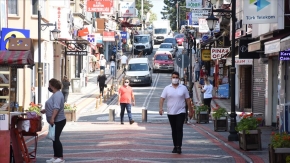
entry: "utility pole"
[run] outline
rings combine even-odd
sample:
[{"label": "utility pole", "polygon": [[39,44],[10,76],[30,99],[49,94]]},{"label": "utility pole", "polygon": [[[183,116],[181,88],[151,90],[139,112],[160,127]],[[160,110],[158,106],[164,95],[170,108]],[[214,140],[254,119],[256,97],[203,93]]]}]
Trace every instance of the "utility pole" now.
[{"label": "utility pole", "polygon": [[143,21],[144,14],[143,11],[143,6],[144,8],[143,4],[144,6],[143,2],[144,4],[143,0],[141,0],[141,14],[142,28],[141,26],[142,30],[142,34],[144,31],[144,25],[145,25]]},{"label": "utility pole", "polygon": [[177,13],[176,18],[177,26],[176,28],[177,30],[178,33],[179,21],[179,2],[178,0],[176,5]]}]

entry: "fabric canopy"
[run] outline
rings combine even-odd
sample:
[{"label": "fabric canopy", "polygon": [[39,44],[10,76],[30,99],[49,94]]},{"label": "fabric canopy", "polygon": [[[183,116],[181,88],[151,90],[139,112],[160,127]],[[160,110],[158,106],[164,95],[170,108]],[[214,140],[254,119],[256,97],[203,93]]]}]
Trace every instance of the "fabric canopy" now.
[{"label": "fabric canopy", "polygon": [[9,51],[4,50],[0,51],[0,65],[3,66],[12,66],[23,67],[25,65],[34,65],[34,63],[33,52],[29,51]]}]

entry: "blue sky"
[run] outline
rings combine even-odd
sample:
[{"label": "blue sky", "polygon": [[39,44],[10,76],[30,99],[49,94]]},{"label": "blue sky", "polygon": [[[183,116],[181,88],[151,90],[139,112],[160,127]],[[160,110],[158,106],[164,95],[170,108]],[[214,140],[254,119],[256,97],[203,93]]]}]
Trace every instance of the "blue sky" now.
[{"label": "blue sky", "polygon": [[164,5],[165,6],[164,2],[163,4],[163,0],[151,0],[153,5],[152,9],[151,9],[153,13],[155,13],[157,16],[157,20],[161,20],[162,16],[160,12],[162,11]]}]

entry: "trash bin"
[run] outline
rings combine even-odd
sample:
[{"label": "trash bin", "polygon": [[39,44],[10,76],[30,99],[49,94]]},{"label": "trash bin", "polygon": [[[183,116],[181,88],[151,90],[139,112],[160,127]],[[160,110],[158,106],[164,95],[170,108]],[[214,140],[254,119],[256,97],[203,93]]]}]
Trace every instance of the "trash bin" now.
[{"label": "trash bin", "polygon": [[72,80],[71,78],[72,86],[72,92],[75,93],[81,93],[81,82],[80,78],[73,78]]}]

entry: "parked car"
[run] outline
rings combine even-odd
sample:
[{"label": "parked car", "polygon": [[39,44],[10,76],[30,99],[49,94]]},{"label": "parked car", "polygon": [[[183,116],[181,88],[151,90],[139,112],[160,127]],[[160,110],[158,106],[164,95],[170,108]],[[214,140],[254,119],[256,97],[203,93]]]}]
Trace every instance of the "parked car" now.
[{"label": "parked car", "polygon": [[153,73],[155,73],[157,71],[170,71],[170,72],[174,71],[174,62],[171,54],[169,54],[165,52],[164,53],[156,54],[155,55],[153,58]]},{"label": "parked car", "polygon": [[176,51],[178,51],[178,44],[176,38],[172,37],[169,37],[165,38],[166,39],[162,42],[165,43],[172,43],[174,48],[175,48]]},{"label": "parked car", "polygon": [[152,83],[152,78],[151,67],[148,58],[131,58],[128,63],[128,66],[125,77],[129,79],[130,81],[130,85],[140,85],[142,84],[150,86]]},{"label": "parked car", "polygon": [[182,46],[184,39],[184,34],[179,34],[175,36],[175,38],[178,44],[178,46]]},{"label": "parked car", "polygon": [[166,51],[170,52],[173,56],[174,58],[176,54],[176,50],[172,44],[173,43],[161,43],[158,50],[156,51]]}]

